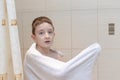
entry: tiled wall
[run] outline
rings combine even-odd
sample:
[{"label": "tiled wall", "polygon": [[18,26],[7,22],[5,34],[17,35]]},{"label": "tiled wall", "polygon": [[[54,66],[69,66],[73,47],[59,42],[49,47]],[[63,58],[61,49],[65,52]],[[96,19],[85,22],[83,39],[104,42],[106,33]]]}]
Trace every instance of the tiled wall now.
[{"label": "tiled wall", "polygon": [[[22,55],[23,60],[24,60],[24,56],[26,51],[30,46],[33,41],[32,40],[30,36],[31,34],[31,26],[32,20],[36,17],[44,15],[50,17],[53,21],[55,28],[56,35],[53,47],[64,52],[65,56],[64,61],[66,61],[70,59],[75,56],[79,52],[85,48],[89,45],[95,42],[99,42],[103,48],[100,56],[94,69],[94,71],[93,80],[120,80],[120,68],[119,70],[120,65],[119,60],[120,54],[120,4],[119,6],[120,1],[118,0],[16,0],[17,18],[18,18],[19,32],[21,45]],[[109,35],[108,32],[108,24],[110,23],[114,23],[115,25],[115,34],[113,35]]]},{"label": "tiled wall", "polygon": [[[103,48],[102,53],[98,62],[98,80],[120,80],[120,75],[119,77],[120,72],[120,68],[119,70],[120,65],[119,61],[120,53],[119,55],[120,51],[120,17],[119,19],[120,15],[120,7],[119,3],[120,1],[118,0],[99,0],[98,3],[98,29],[99,27],[98,32],[98,39]],[[115,25],[115,34],[113,35],[108,35],[108,24],[110,23],[114,23]]]}]

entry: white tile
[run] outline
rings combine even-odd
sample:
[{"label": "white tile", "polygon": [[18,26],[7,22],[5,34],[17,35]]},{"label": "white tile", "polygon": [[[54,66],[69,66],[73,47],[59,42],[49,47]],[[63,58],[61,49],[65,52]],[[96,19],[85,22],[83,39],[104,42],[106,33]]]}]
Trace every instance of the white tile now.
[{"label": "white tile", "polygon": [[57,48],[60,48],[71,49],[71,14],[68,10],[68,13],[67,11],[63,12],[62,10],[62,12],[58,11],[59,12],[47,12],[48,18],[49,16],[52,20],[55,28],[55,33],[56,33],[54,42],[53,46]]},{"label": "white tile", "polygon": [[46,5],[45,3],[46,9],[47,10],[58,10],[56,11],[63,10],[71,10],[71,0],[46,0]]},{"label": "white tile", "polygon": [[[99,41],[103,48],[120,48],[120,44],[119,46],[120,42],[120,35],[119,37],[120,33],[120,16],[119,18],[120,14],[120,10],[110,9],[112,10],[107,9],[109,10],[100,10],[98,14],[98,19],[99,33]],[[108,24],[110,23],[114,23],[115,25],[115,34],[113,35],[109,35],[108,32]]]},{"label": "white tile", "polygon": [[98,7],[101,8],[120,8],[120,0],[98,0]]},{"label": "white tile", "polygon": [[72,0],[72,9],[96,9],[97,7],[97,0]]},{"label": "white tile", "polygon": [[120,56],[119,52],[120,54],[120,49],[107,49],[109,50],[106,49],[104,50],[102,50],[102,52],[100,56],[99,63],[99,76],[98,74],[99,80],[120,80],[120,74],[119,76],[120,72],[120,65],[119,58],[120,60]]},{"label": "white tile", "polygon": [[96,11],[92,10],[94,11],[90,10],[83,10],[81,11],[73,11],[72,16],[72,48],[84,48],[89,45],[97,41],[97,11],[95,10]]},{"label": "white tile", "polygon": [[45,0],[23,0],[21,5],[20,6],[22,5],[23,6],[23,10],[37,10],[42,11],[40,10],[45,10]]}]

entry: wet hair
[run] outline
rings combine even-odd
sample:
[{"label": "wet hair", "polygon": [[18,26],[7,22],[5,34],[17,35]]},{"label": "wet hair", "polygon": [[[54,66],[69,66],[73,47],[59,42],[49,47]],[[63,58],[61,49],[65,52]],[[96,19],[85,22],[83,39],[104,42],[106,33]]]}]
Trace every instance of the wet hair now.
[{"label": "wet hair", "polygon": [[45,22],[49,24],[53,27],[53,31],[54,29],[54,27],[52,22],[51,19],[45,16],[40,16],[42,17],[38,17],[33,20],[32,25],[32,34],[35,35],[35,30],[36,26],[37,26]]}]

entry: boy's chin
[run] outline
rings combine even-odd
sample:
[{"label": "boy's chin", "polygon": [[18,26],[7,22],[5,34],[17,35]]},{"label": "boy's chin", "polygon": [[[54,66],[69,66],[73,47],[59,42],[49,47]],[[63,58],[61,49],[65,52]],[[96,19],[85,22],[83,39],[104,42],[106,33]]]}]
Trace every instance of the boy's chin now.
[{"label": "boy's chin", "polygon": [[50,45],[47,45],[43,47],[47,48],[50,48],[52,46]]}]

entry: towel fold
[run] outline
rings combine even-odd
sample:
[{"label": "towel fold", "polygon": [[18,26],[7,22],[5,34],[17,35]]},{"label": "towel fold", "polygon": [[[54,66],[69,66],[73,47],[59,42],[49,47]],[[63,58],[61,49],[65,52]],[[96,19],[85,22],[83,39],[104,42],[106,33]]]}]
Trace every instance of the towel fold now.
[{"label": "towel fold", "polygon": [[101,50],[101,48],[99,44],[97,43],[95,43],[91,45],[87,48],[85,49],[76,56],[67,62],[63,62],[53,58],[46,56],[42,55],[41,53],[36,50],[36,44],[34,43],[27,52],[25,57],[24,66],[24,71],[26,76],[28,80],[91,80],[91,77],[93,69],[94,64]]}]

